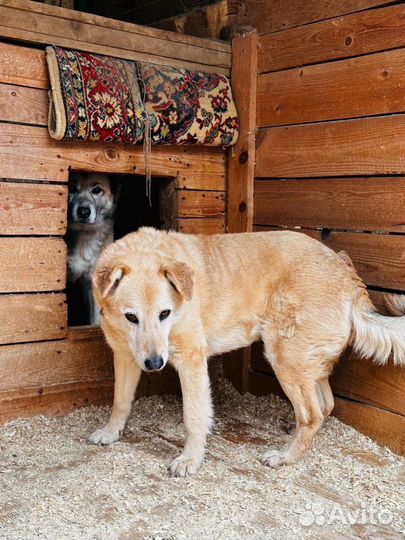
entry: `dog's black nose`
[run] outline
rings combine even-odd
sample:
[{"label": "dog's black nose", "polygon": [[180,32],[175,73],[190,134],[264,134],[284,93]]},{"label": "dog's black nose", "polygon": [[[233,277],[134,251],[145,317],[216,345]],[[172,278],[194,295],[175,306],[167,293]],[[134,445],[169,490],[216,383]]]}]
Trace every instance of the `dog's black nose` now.
[{"label": "dog's black nose", "polygon": [[85,219],[89,217],[91,213],[91,209],[89,207],[85,206],[80,206],[77,211],[78,216],[82,219]]},{"label": "dog's black nose", "polygon": [[155,357],[147,358],[145,361],[145,368],[150,371],[156,370],[160,370],[163,366],[164,362],[162,357],[161,356],[157,356]]}]

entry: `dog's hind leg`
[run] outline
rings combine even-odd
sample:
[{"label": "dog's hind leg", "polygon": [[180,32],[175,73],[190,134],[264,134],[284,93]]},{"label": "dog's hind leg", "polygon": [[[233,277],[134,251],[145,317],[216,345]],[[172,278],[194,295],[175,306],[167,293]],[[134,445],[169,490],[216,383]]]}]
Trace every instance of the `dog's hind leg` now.
[{"label": "dog's hind leg", "polygon": [[182,454],[171,463],[169,469],[171,476],[187,476],[195,473],[203,461],[207,436],[211,427],[212,415],[212,407],[210,391],[210,387],[207,364],[207,360],[203,351],[196,349],[180,355],[175,354],[171,360],[179,374],[183,400],[183,413],[186,432],[186,441]]},{"label": "dog's hind leg", "polygon": [[[324,377],[324,378],[317,382],[316,390],[320,407],[324,416],[325,417],[329,416],[332,411],[334,407],[334,398],[329,383],[328,377]],[[294,421],[289,424],[286,429],[286,432],[290,435],[294,434],[296,429],[296,422]]]},{"label": "dog's hind leg", "polygon": [[106,445],[113,443],[119,439],[125,426],[126,422],[131,410],[131,406],[141,373],[141,370],[131,354],[121,352],[114,354],[114,365],[115,375],[114,398],[112,412],[109,420],[103,428],[99,429],[89,436],[88,441],[93,444]]},{"label": "dog's hind leg", "polygon": [[295,337],[279,341],[276,348],[273,343],[265,344],[266,356],[269,360],[284,391],[294,407],[296,428],[292,439],[283,450],[269,450],[263,455],[262,462],[267,465],[274,467],[285,464],[290,464],[296,462],[310,449],[315,435],[321,426],[325,416],[329,414],[333,406],[333,399],[327,378],[326,367],[324,359],[320,353],[314,354],[313,349],[310,345],[305,347],[304,343]]},{"label": "dog's hind leg", "polygon": [[329,416],[334,408],[335,403],[334,402],[334,398],[329,382],[329,378],[330,377],[326,376],[319,380],[317,384],[318,397],[321,409],[324,416],[325,417]]}]

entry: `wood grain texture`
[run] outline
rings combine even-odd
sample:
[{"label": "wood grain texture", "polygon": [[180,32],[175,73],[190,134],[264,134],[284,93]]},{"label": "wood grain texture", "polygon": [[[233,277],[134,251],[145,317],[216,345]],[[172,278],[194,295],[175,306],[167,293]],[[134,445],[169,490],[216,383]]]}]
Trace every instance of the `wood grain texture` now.
[{"label": "wood grain texture", "polygon": [[240,120],[240,129],[238,141],[231,151],[229,158],[229,174],[230,180],[228,188],[228,230],[232,233],[251,231],[253,222],[253,193],[255,158],[256,103],[258,43],[257,33],[252,33],[244,37],[238,37],[233,40],[232,88]]},{"label": "wood grain texture", "polygon": [[260,34],[264,34],[298,26],[313,22],[363,10],[374,7],[382,6],[391,3],[387,0],[304,0],[290,0],[286,6],[285,0],[245,0],[238,20],[240,24],[250,25],[257,29]]},{"label": "wood grain texture", "polygon": [[178,218],[175,220],[176,224],[176,230],[183,233],[194,234],[218,234],[226,232],[225,227],[225,217],[221,218]]},{"label": "wood grain texture", "polygon": [[376,407],[341,398],[335,400],[335,407],[332,414],[344,423],[350,425],[362,433],[373,439],[382,446],[386,446],[397,454],[405,456],[405,417]]},{"label": "wood grain texture", "polygon": [[19,294],[13,295],[0,295],[0,326],[1,330],[0,339],[0,344],[7,344],[59,339],[66,337],[67,331],[67,306],[65,302],[66,299],[64,294],[31,294],[29,295]]},{"label": "wood grain texture", "polygon": [[148,29],[135,25],[114,21],[104,18],[51,6],[32,4],[24,0],[3,0],[0,7],[0,36],[29,42],[58,45],[64,47],[109,55],[121,58],[210,70],[228,74],[230,66],[230,54],[229,45],[196,38],[186,37],[157,30]]},{"label": "wood grain texture", "polygon": [[7,121],[21,123],[40,125],[47,125],[48,96],[46,91],[42,89],[22,87],[14,85],[4,84],[0,84],[0,121]]},{"label": "wood grain texture", "polygon": [[395,5],[361,12],[293,28],[263,36],[260,40],[258,73],[280,70],[340,58],[352,57],[405,46],[405,35],[404,31],[405,17],[405,5]]},{"label": "wood grain texture", "polygon": [[177,205],[177,216],[180,218],[187,218],[191,217],[195,218],[202,217],[217,217],[225,214],[225,193],[212,191],[202,191],[180,190],[177,193],[178,200]]},{"label": "wood grain texture", "polygon": [[57,238],[32,238],[18,237],[8,238],[0,238],[0,293],[23,292],[56,291],[63,290],[66,285],[66,275],[67,253],[66,245],[63,239]]},{"label": "wood grain texture", "polygon": [[0,182],[0,235],[62,235],[66,233],[67,219],[67,187],[63,186],[44,184],[5,182]]},{"label": "wood grain texture", "polygon": [[[177,189],[186,190],[199,190],[226,191],[226,182],[225,175],[215,176],[204,178],[197,176],[187,175],[189,176],[180,176],[180,175],[174,179]],[[225,162],[227,153],[224,156],[224,162]]]},{"label": "wood grain texture", "polygon": [[332,391],[337,395],[384,409],[396,413],[401,414],[405,416],[405,368],[392,365],[391,363],[385,366],[380,366],[373,364],[371,360],[367,360],[359,358],[354,354],[352,350],[348,350],[343,356],[337,365],[331,379]]},{"label": "wood grain texture", "polygon": [[308,177],[405,174],[405,115],[394,115],[352,120],[261,129],[257,135],[256,168],[255,177]]},{"label": "wood grain texture", "polygon": [[[322,242],[336,252],[343,250],[349,254],[357,271],[367,285],[377,287],[395,289],[399,291],[405,290],[405,235],[374,234],[330,231],[321,232],[317,230],[305,229],[294,229],[298,232],[305,234]],[[280,230],[274,227],[255,226],[253,231]]]},{"label": "wood grain texture", "polygon": [[[159,30],[149,27],[121,21],[87,13],[52,7],[41,4],[32,4],[32,2],[27,0],[1,0],[2,6],[12,7],[17,10],[40,14],[54,18],[58,18],[79,23],[84,23],[96,26],[105,26],[112,29],[117,29],[145,37],[150,37],[166,41],[188,45],[192,45],[200,48],[231,53],[229,44],[219,41],[182,35],[178,36],[172,32]],[[80,32],[80,26],[71,22],[71,26]]]},{"label": "wood grain texture", "polygon": [[[376,407],[339,397],[335,397],[335,407],[332,414],[344,423],[353,427],[357,430],[373,439],[382,446],[386,446],[399,455],[405,455],[405,417]],[[249,392],[257,396],[262,396],[274,393],[286,398],[276,378],[271,375],[253,372],[249,373]]]},{"label": "wood grain texture", "polygon": [[351,59],[260,75],[258,79],[257,98],[257,126],[263,126],[291,124],[358,117],[401,112],[405,111],[405,49],[391,51],[373,54]]},{"label": "wood grain texture", "polygon": [[49,80],[47,71],[44,51],[38,49],[12,45],[8,43],[0,42],[0,82],[27,87],[49,89]]},{"label": "wood grain texture", "polygon": [[255,180],[254,219],[255,224],[295,227],[320,227],[366,231],[405,232],[405,178],[391,177],[377,177],[373,178],[349,178],[270,180]]},{"label": "wood grain texture", "polygon": [[[0,167],[1,175],[6,178],[31,179],[64,182],[68,180],[69,169],[96,172],[132,174],[145,174],[143,150],[142,145],[127,146],[123,145],[66,143],[54,141],[50,138],[46,128],[11,124],[0,124]],[[152,175],[178,177],[180,182],[182,178],[190,176],[198,177],[202,180],[225,179],[225,152],[220,148],[188,146],[161,146],[152,148],[150,163]]]},{"label": "wood grain texture", "polygon": [[114,391],[114,382],[110,379],[105,381],[85,382],[76,383],[58,384],[45,387],[39,387],[3,392],[0,393],[0,422],[4,422],[23,417],[31,417],[37,415],[41,415],[56,416],[65,414],[79,407],[108,405],[112,403]]},{"label": "wood grain texture", "polygon": [[99,328],[69,328],[67,339],[5,346],[0,347],[0,391],[13,390],[36,387],[46,387],[51,385],[105,380],[113,378],[113,364],[112,351],[107,345]]}]

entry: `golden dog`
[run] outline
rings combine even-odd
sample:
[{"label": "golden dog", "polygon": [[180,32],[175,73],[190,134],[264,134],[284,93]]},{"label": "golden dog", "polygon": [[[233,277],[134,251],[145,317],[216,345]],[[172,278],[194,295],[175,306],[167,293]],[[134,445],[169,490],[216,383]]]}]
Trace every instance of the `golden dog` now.
[{"label": "golden dog", "polygon": [[349,343],[362,355],[384,364],[392,354],[394,362],[405,365],[405,317],[387,317],[377,314],[365,287],[345,253],[338,254],[304,234],[287,231],[222,235],[189,235],[144,228],[108,246],[99,260],[93,279],[95,296],[101,310],[101,326],[114,353],[115,391],[112,413],[107,425],[90,436],[90,441],[96,444],[110,444],[119,438],[126,422],[141,371],[162,370],[168,361],[177,369],[182,387],[186,440],[183,453],[169,465],[172,476],[184,476],[196,472],[202,462],[212,417],[207,357],[249,345],[256,340],[263,339],[266,357],[294,408],[297,428],[289,445],[283,450],[268,450],[263,457],[263,462],[272,467],[295,462],[310,448],[315,434],[335,406],[328,379],[333,364]]}]

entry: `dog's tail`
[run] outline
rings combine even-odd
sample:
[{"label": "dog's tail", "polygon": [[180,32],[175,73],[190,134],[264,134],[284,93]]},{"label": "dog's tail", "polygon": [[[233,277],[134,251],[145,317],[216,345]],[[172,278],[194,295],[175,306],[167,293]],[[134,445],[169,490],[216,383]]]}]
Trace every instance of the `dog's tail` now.
[{"label": "dog's tail", "polygon": [[352,311],[352,339],[351,343],[354,348],[361,356],[372,359],[379,364],[383,365],[387,363],[392,354],[394,364],[405,366],[405,316],[395,317],[384,316],[377,313],[370,299],[366,290],[362,289],[357,299],[354,303]]},{"label": "dog's tail", "polygon": [[383,299],[386,307],[390,313],[396,316],[400,316],[405,315],[405,294],[391,294],[387,293],[383,295]]}]

